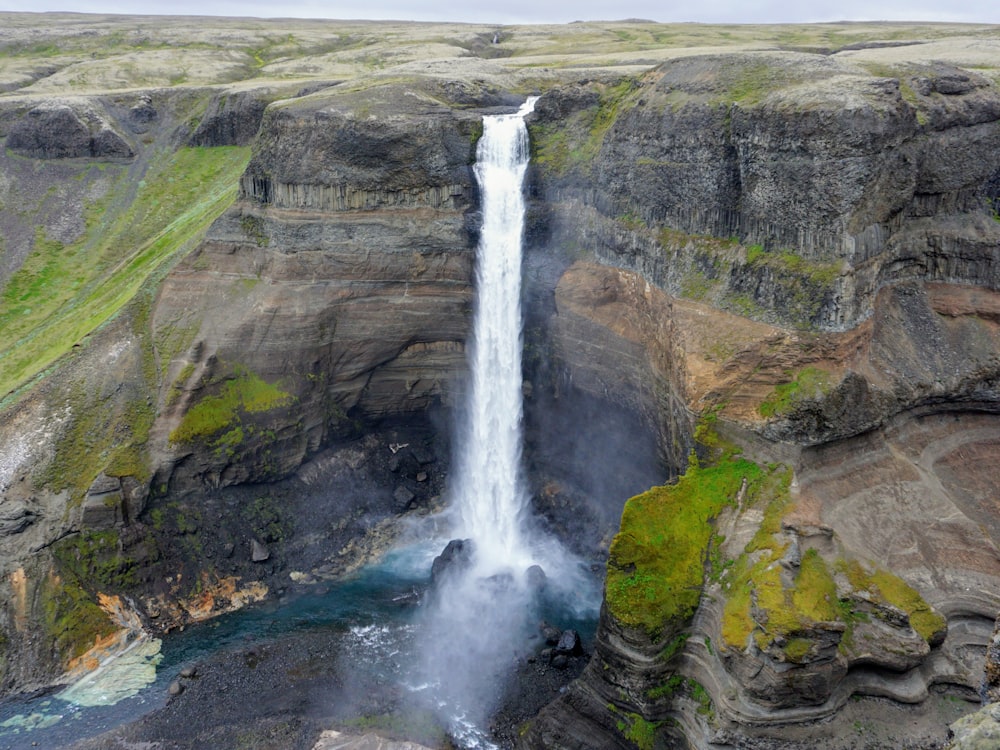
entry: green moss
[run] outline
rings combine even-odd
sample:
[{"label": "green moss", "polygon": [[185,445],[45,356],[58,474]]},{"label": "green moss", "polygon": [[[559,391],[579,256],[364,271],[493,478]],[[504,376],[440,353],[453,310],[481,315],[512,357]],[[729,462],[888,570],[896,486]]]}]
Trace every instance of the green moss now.
[{"label": "green moss", "polygon": [[256,534],[262,541],[270,543],[281,542],[291,534],[292,530],[291,521],[280,502],[269,497],[258,497],[241,510],[242,514],[250,524]]},{"label": "green moss", "polygon": [[169,435],[170,441],[176,443],[188,443],[207,440],[223,433],[213,444],[217,448],[232,448],[243,440],[243,426],[241,421],[244,415],[269,411],[289,405],[294,400],[292,396],[275,385],[266,382],[253,373],[241,370],[234,377],[224,381],[217,395],[206,396],[191,407],[184,416],[181,422]]},{"label": "green moss", "polygon": [[695,458],[675,485],[656,487],[628,501],[623,512],[620,530],[611,544],[605,594],[607,605],[616,619],[629,626],[643,628],[654,638],[689,619],[700,599],[706,553],[713,531],[710,521],[728,504],[733,504],[745,478],[750,486],[759,483],[763,475],[762,469],[751,461],[727,459],[714,466],[701,467]]},{"label": "green moss", "polygon": [[829,392],[832,386],[832,378],[828,371],[816,367],[808,366],[798,371],[788,382],[777,385],[769,396],[763,400],[758,408],[761,415],[768,418],[787,413],[800,400],[818,398]]},{"label": "green moss", "polygon": [[786,644],[783,649],[785,655],[788,661],[795,663],[801,663],[809,653],[814,642],[805,638],[791,638]]},{"label": "green moss", "polygon": [[50,576],[39,589],[45,629],[61,658],[67,660],[80,655],[91,647],[98,636],[106,636],[116,629],[106,614],[96,603],[94,594],[120,592],[136,584],[136,563],[119,551],[117,531],[84,532],[61,540],[50,546],[58,575]]},{"label": "green moss", "polygon": [[840,275],[840,265],[833,262],[810,261],[790,249],[776,252],[768,252],[760,245],[750,245],[746,251],[747,266],[754,268],[767,268],[781,275],[802,277],[811,284],[818,287],[824,287],[832,285]]},{"label": "green moss", "polygon": [[876,567],[869,571],[856,560],[838,560],[837,569],[844,573],[855,590],[867,591],[876,601],[883,601],[906,613],[914,631],[926,641],[930,641],[948,626],[945,618],[933,610],[917,591],[900,578],[888,571]]},{"label": "green moss", "polygon": [[113,633],[116,628],[107,615],[95,602],[92,597],[75,582],[62,580],[56,575],[45,580],[40,588],[39,599],[42,610],[42,622],[47,638],[62,661],[66,662],[81,655],[94,645],[96,639]]},{"label": "green moss", "polygon": [[631,742],[640,750],[653,750],[657,730],[661,724],[660,722],[650,722],[637,713],[627,713],[622,720],[617,723],[617,728],[627,740]]},{"label": "green moss", "polygon": [[599,95],[597,104],[582,111],[574,113],[561,122],[530,125],[532,160],[542,170],[559,175],[566,175],[572,172],[589,173],[608,132],[623,111],[630,107],[637,97],[638,82],[631,78],[626,78],[613,85],[595,84]]},{"label": "green moss", "polygon": [[259,247],[267,247],[270,243],[270,239],[266,231],[266,225],[263,219],[255,215],[249,214],[244,214],[240,220],[240,225],[243,232],[246,237],[251,240]]},{"label": "green moss", "polygon": [[84,532],[61,540],[52,545],[51,549],[60,574],[66,580],[105,593],[122,591],[137,584],[135,561],[123,555],[118,548],[119,534],[113,530]]}]

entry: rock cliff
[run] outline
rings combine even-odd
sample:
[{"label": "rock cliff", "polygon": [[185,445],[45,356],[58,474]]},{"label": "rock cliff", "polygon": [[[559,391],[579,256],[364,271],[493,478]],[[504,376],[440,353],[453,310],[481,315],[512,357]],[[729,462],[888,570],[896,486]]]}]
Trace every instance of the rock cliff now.
[{"label": "rock cliff", "polygon": [[[629,500],[611,555],[594,658],[583,677],[542,713],[522,739],[522,747],[742,746],[850,747],[857,737],[837,728],[871,695],[896,701],[914,726],[901,731],[875,718],[872,737],[936,747],[947,734],[933,716],[941,684],[973,701],[980,682],[1000,556],[984,512],[997,444],[996,264],[1000,225],[991,214],[998,165],[991,144],[1000,132],[994,82],[940,65],[871,70],[828,57],[767,54],[681,57],[634,80],[569,87],[542,97],[535,115],[536,193],[545,203],[552,242],[592,255],[601,265],[577,262],[562,276],[555,292],[559,325],[573,343],[560,353],[582,387],[601,389],[630,370],[606,367],[580,343],[582,329],[638,344],[635,354],[607,348],[617,362],[643,361],[657,373],[632,382],[672,384],[667,391],[686,408],[697,455],[679,484]],[[623,304],[633,315],[605,315],[630,286],[657,301],[658,314],[638,319],[642,304]],[[714,488],[712,499],[692,494],[697,486]],[[697,561],[688,573],[678,560]]]}]

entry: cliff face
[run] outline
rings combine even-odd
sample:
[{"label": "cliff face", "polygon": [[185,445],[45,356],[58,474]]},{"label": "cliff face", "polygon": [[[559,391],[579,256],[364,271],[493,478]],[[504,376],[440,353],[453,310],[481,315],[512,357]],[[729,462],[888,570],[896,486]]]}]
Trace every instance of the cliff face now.
[{"label": "cliff face", "polygon": [[[583,677],[541,714],[522,740],[523,747],[771,746],[850,746],[856,739],[843,727],[870,695],[894,699],[914,726],[906,731],[861,710],[874,736],[935,747],[947,736],[944,724],[933,718],[936,684],[960,685],[971,700],[979,686],[1000,561],[986,485],[997,451],[998,332],[995,315],[1000,227],[993,216],[1000,98],[992,81],[941,65],[869,70],[831,58],[772,54],[679,58],[635,81],[570,87],[542,98],[536,111],[537,194],[548,202],[549,236],[620,270],[578,262],[561,278],[555,295],[564,332],[599,329],[621,335],[629,316],[606,317],[610,273],[663,295],[658,315],[632,326],[628,336],[694,419],[693,438],[703,466],[692,465],[677,486],[630,499],[612,550],[594,658]],[[577,347],[565,356],[584,387],[594,387],[599,359]],[[684,575],[670,549],[685,549],[700,562]],[[691,486],[710,487],[714,500],[692,496]],[[693,601],[676,592],[697,589]]]},{"label": "cliff face", "polygon": [[[319,94],[269,108],[235,205],[214,226],[197,252],[187,257],[163,283],[153,317],[154,336],[185,342],[164,365],[170,387],[160,394],[165,403],[153,437],[169,460],[181,461],[186,473],[219,485],[285,475],[333,434],[350,432],[352,421],[425,411],[433,402],[448,398],[452,382],[463,369],[474,243],[466,217],[475,200],[471,168],[480,113],[456,111],[418,89],[384,86],[358,92]],[[206,442],[218,441],[225,424],[201,428],[188,416],[234,377],[238,369],[246,370],[284,393],[267,408],[269,427],[213,452],[202,450]]]}]

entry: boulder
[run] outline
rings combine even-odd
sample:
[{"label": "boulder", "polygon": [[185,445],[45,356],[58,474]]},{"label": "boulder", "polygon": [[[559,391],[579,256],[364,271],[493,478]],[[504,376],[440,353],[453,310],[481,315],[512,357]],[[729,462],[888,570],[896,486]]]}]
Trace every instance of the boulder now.
[{"label": "boulder", "polygon": [[555,649],[557,653],[576,656],[583,653],[582,645],[579,635],[575,630],[567,629],[561,633]]},{"label": "boulder", "polygon": [[461,540],[457,539],[450,541],[440,555],[435,558],[432,564],[431,573],[432,583],[438,583],[446,572],[455,569],[461,570],[466,568],[470,565],[474,551],[474,545],[471,539]]},{"label": "boulder", "polygon": [[267,561],[270,557],[270,551],[265,545],[256,539],[251,539],[251,560],[256,563]]}]

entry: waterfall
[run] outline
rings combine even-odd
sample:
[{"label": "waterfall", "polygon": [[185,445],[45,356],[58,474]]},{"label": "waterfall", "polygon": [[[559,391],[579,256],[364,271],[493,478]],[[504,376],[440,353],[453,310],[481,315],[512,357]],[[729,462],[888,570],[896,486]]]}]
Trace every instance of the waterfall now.
[{"label": "waterfall", "polygon": [[537,628],[539,583],[536,575],[533,584],[525,573],[538,557],[543,566],[558,558],[548,552],[559,546],[529,539],[525,526],[528,498],[521,467],[522,405],[520,277],[524,208],[522,183],[528,160],[528,135],[523,118],[533,108],[532,98],[514,115],[485,116],[475,170],[482,197],[482,227],[476,265],[476,297],[472,338],[469,345],[470,382],[457,438],[456,469],[449,489],[454,523],[452,535],[471,541],[458,564],[453,564],[435,582],[421,617],[420,668],[414,680],[416,690],[425,691],[457,744],[468,749],[493,747],[480,727],[500,698],[515,662],[526,654],[532,628]]},{"label": "waterfall", "polygon": [[523,570],[532,563],[523,537],[522,524],[527,501],[521,467],[522,374],[521,365],[521,261],[525,206],[521,187],[529,159],[528,136],[523,117],[533,109],[535,98],[530,98],[516,114],[485,116],[475,170],[482,197],[482,227],[477,256],[473,337],[470,344],[470,381],[463,430],[459,436],[456,479],[452,488],[460,519],[459,535],[474,540],[478,571],[489,574],[508,567]]}]

